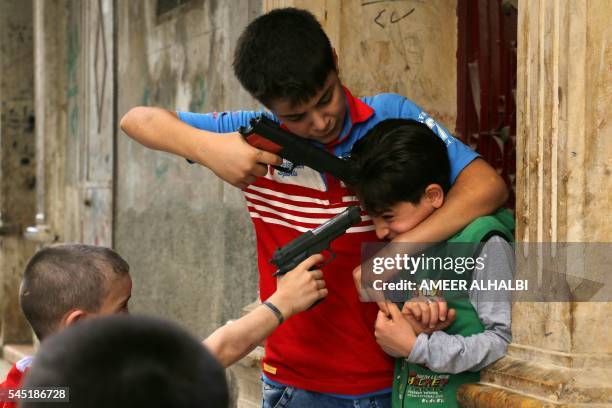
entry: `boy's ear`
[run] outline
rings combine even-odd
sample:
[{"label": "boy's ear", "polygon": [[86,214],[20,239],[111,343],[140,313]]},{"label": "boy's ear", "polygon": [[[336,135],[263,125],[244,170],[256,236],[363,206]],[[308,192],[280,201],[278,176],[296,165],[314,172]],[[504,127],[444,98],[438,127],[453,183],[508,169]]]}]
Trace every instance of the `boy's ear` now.
[{"label": "boy's ear", "polygon": [[429,184],[426,188],[424,193],[425,197],[432,207],[436,209],[440,208],[444,201],[444,192],[442,188],[439,184]]},{"label": "boy's ear", "polygon": [[67,327],[83,319],[87,316],[86,312],[80,309],[73,309],[65,314],[64,317],[61,322],[63,327]]}]

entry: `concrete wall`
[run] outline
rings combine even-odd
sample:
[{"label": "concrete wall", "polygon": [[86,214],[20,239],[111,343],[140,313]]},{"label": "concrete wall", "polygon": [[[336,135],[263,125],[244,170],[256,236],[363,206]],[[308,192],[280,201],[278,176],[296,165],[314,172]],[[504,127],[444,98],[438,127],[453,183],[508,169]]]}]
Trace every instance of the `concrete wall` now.
[{"label": "concrete wall", "polygon": [[[167,154],[148,150],[119,133],[116,160],[115,247],[131,264],[134,280],[132,310],[177,319],[199,336],[204,336],[229,319],[238,316],[242,307],[257,298],[257,276],[254,234],[241,194],[238,190],[221,182],[208,170]],[[231,71],[231,52],[238,36],[249,20],[260,13],[261,7],[258,1],[193,1],[181,8],[161,17],[156,16],[155,0],[140,0],[127,2],[117,2],[117,112],[119,118],[135,105],[150,105],[179,110],[208,111],[257,107],[254,102],[240,88]]]}]

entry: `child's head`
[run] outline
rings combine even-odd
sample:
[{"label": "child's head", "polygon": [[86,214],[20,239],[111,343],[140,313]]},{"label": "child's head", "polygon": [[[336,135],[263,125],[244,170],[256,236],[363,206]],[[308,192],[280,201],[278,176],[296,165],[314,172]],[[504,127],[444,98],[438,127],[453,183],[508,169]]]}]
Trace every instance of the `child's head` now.
[{"label": "child's head", "polygon": [[[149,317],[123,316],[111,316],[89,321],[69,328],[51,337],[42,345],[25,380],[25,387],[41,387],[58,386],[69,387],[70,406],[95,408],[130,407],[228,407],[228,391],[224,370],[202,344],[183,329],[170,322]],[[40,406],[33,402],[24,401],[23,407]],[[63,403],[51,406],[67,406]]]},{"label": "child's head", "polygon": [[275,9],[257,18],[248,25],[238,41],[233,64],[235,74],[242,85],[250,94],[270,109],[289,130],[300,136],[326,143],[336,140],[342,129],[346,107],[345,98],[337,72],[336,57],[330,43],[329,39],[316,19],[309,11],[292,8]]},{"label": "child's head", "polygon": [[445,144],[429,127],[416,121],[403,119],[390,119],[381,122],[371,129],[366,136],[356,143],[351,153],[351,160],[355,165],[356,183],[350,187],[356,192],[365,210],[372,215],[377,234],[382,239],[390,239],[415,227],[443,204],[444,196],[450,185],[450,165]]},{"label": "child's head", "polygon": [[129,264],[109,248],[76,244],[67,244],[48,247],[36,253],[26,266],[20,292],[20,304],[25,316],[40,340],[68,325],[85,318],[127,312],[129,299],[131,295],[132,282],[129,273]]}]

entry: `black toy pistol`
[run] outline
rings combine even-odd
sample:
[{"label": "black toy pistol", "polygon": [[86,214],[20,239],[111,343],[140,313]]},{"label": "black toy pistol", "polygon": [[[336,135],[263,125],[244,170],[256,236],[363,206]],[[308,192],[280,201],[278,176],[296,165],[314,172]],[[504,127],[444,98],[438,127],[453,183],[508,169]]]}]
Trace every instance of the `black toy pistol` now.
[{"label": "black toy pistol", "polygon": [[[361,221],[360,208],[356,206],[350,206],[344,211],[313,230],[306,232],[283,247],[276,250],[270,262],[278,268],[274,276],[282,275],[292,270],[307,258],[313,255],[329,249],[332,241],[345,233],[347,229]],[[332,255],[331,261],[336,256],[330,251]]]},{"label": "black toy pistol", "polygon": [[284,172],[292,172],[297,165],[305,165],[319,172],[326,173],[349,184],[352,179],[352,173],[349,163],[322,149],[315,147],[307,140],[282,129],[278,124],[264,115],[261,115],[250,120],[250,127],[240,126],[239,131],[250,145],[255,147],[278,155],[291,163],[291,167],[279,166],[273,166],[276,170]]}]

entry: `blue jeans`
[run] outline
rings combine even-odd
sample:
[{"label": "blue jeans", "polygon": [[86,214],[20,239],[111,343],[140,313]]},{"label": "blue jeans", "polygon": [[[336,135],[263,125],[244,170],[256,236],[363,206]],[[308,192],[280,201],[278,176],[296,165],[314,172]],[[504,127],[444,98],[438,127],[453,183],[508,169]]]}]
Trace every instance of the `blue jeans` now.
[{"label": "blue jeans", "polygon": [[304,390],[289,386],[277,386],[263,382],[263,397],[262,408],[309,408],[313,407],[320,408],[390,408],[391,406],[391,393],[389,393],[367,398],[351,399],[340,398],[320,393]]}]

